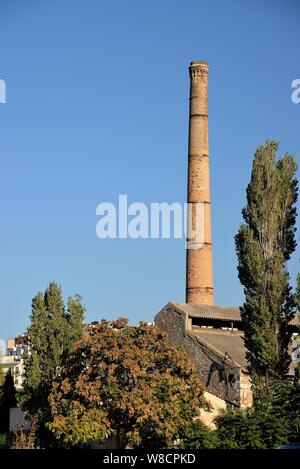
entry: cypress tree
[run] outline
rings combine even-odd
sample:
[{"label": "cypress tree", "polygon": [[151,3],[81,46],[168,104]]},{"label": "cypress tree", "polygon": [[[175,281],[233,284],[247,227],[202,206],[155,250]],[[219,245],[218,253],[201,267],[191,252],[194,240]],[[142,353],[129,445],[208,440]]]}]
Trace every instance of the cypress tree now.
[{"label": "cypress tree", "polygon": [[295,314],[295,298],[291,290],[286,264],[296,247],[295,232],[297,189],[297,180],[295,176],[297,167],[294,157],[287,154],[276,160],[278,142],[268,141],[257,149],[253,163],[251,179],[247,189],[247,204],[242,213],[244,221],[235,237],[239,279],[244,287],[245,301],[241,309],[241,313],[245,335],[245,343],[255,397],[262,395],[269,398],[270,388],[270,380],[283,378],[287,375],[290,359],[288,352],[288,346],[291,336],[288,328],[288,324]]},{"label": "cypress tree", "polygon": [[82,302],[82,298],[79,294],[75,294],[74,297],[69,297],[67,302],[66,325],[66,347],[68,352],[77,340],[83,336],[84,330],[84,320],[86,309]]},{"label": "cypress tree", "polygon": [[64,303],[61,287],[56,282],[51,282],[46,289],[44,294],[39,291],[32,301],[32,312],[30,318],[31,323],[28,330],[30,349],[24,356],[25,370],[24,389],[21,398],[22,408],[37,419],[39,426],[40,433],[43,433],[45,423],[49,417],[49,408],[48,397],[52,388],[52,383],[59,373],[67,356],[68,351],[72,348],[74,342],[82,336],[83,330],[85,308],[81,303],[80,294],[68,299],[67,312]]},{"label": "cypress tree", "polygon": [[51,282],[47,288],[44,295],[44,302],[48,317],[47,338],[48,351],[49,377],[51,377],[51,381],[56,377],[58,368],[61,364],[61,359],[64,351],[65,339],[65,333],[64,335],[66,319],[65,310],[61,287],[54,282]]}]

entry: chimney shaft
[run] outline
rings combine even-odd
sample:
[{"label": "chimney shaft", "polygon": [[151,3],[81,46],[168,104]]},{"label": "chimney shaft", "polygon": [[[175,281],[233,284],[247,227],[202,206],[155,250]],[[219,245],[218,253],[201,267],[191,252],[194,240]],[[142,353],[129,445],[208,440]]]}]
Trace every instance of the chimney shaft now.
[{"label": "chimney shaft", "polygon": [[211,233],[210,190],[209,161],[208,138],[208,99],[207,95],[208,81],[208,63],[202,62],[192,62],[189,69],[190,77],[190,98],[189,121],[188,169],[188,202],[192,211],[192,226],[195,230],[196,222],[196,205],[202,202],[204,211],[204,229],[203,244],[192,249],[187,249],[186,270],[186,303],[213,305],[213,300],[212,244]]}]

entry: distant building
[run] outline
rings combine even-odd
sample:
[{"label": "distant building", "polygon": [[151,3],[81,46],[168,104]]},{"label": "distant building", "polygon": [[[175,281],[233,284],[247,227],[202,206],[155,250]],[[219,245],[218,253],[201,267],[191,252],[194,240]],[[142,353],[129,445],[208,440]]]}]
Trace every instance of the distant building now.
[{"label": "distant building", "polygon": [[0,356],[0,366],[5,374],[10,370],[13,378],[16,389],[22,388],[24,379],[24,364],[23,355],[28,349],[28,334],[24,334],[12,339],[8,339],[6,353],[2,356]]}]

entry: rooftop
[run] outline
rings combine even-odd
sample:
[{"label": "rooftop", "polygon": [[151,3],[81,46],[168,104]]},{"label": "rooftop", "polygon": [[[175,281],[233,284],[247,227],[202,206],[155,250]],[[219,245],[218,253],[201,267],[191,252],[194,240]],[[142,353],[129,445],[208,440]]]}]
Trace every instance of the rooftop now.
[{"label": "rooftop", "polygon": [[[236,321],[241,322],[241,316],[239,308],[235,307],[230,307],[202,305],[195,304],[181,303],[172,302],[174,306],[185,312],[187,314],[192,317],[196,317],[200,318],[221,320],[228,321]],[[300,326],[300,313],[297,313],[294,319],[290,323],[291,325],[296,326]]]},{"label": "rooftop", "polygon": [[247,367],[247,362],[245,354],[246,350],[244,344],[242,333],[234,331],[226,331],[215,329],[207,329],[198,327],[200,328],[193,328],[191,332],[195,335],[198,340],[223,358],[224,362],[230,362],[240,367]]}]

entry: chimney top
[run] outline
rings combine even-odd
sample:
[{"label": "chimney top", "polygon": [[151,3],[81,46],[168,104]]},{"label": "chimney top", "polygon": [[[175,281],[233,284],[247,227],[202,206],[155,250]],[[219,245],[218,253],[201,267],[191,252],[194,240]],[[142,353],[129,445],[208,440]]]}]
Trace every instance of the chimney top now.
[{"label": "chimney top", "polygon": [[190,66],[194,66],[203,65],[208,66],[208,62],[204,61],[192,61],[190,65]]}]

